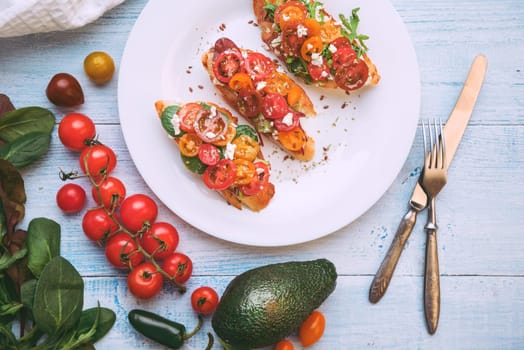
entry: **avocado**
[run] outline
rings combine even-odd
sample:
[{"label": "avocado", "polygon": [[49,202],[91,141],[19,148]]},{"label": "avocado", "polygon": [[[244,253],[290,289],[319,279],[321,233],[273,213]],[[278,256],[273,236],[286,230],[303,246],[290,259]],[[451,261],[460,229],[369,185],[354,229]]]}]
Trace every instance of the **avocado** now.
[{"label": "avocado", "polygon": [[226,288],[212,319],[212,326],[221,343],[225,349],[243,350],[273,345],[297,330],[310,313],[319,307],[335,288],[337,275],[335,265],[327,259],[298,262],[294,261],[267,265],[244,272],[233,279]]}]

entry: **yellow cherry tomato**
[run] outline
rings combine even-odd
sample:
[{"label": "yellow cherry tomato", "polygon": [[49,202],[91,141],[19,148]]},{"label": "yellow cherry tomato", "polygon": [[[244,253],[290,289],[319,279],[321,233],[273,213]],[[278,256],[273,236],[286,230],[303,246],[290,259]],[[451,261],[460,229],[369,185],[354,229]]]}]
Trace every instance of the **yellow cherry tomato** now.
[{"label": "yellow cherry tomato", "polygon": [[86,56],[84,60],[84,69],[86,74],[90,80],[97,84],[104,84],[111,80],[113,76],[115,69],[115,65],[113,60],[111,56],[105,52],[99,51],[95,51]]}]

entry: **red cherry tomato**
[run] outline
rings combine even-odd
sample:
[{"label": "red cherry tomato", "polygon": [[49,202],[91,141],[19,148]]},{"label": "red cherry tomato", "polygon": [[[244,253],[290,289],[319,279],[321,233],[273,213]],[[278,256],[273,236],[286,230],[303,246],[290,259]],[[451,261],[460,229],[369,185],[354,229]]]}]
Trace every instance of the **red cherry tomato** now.
[{"label": "red cherry tomato", "polygon": [[105,249],[106,258],[114,267],[122,269],[132,268],[140,264],[144,258],[143,254],[138,251],[136,243],[133,240],[128,234],[121,232],[111,237],[107,242]]},{"label": "red cherry tomato", "polygon": [[76,78],[70,74],[66,73],[58,73],[52,77],[46,89],[46,96],[54,105],[65,107],[73,107],[84,103],[84,95],[81,86]]},{"label": "red cherry tomato", "polygon": [[202,105],[198,103],[188,103],[183,105],[181,109],[177,113],[180,119],[180,129],[186,132],[190,133],[194,133],[194,123],[198,116],[202,114],[206,114],[206,111]]},{"label": "red cherry tomato", "polygon": [[83,114],[77,113],[71,113],[62,118],[58,128],[58,136],[64,146],[69,149],[75,151],[80,151],[86,147],[87,147],[85,141],[93,139],[96,134],[96,130],[95,125],[89,117]]},{"label": "red cherry tomato", "polygon": [[234,42],[227,38],[223,37],[218,39],[217,40],[214,45],[214,49],[217,54],[221,53],[227,50],[228,49],[234,49],[238,50],[238,48]]},{"label": "red cherry tomato", "polygon": [[148,253],[153,255],[157,259],[164,259],[173,253],[177,247],[179,242],[179,236],[178,232],[174,226],[166,222],[154,222],[151,226],[142,236],[142,246]]},{"label": "red cherry tomato", "polygon": [[241,71],[242,67],[244,63],[244,59],[241,53],[237,50],[231,49],[220,53],[216,58],[213,65],[213,71],[216,78],[223,83],[227,84],[233,75]]},{"label": "red cherry tomato", "polygon": [[239,113],[243,116],[248,118],[257,116],[261,112],[262,99],[261,95],[254,89],[241,89],[238,95],[236,102]]},{"label": "red cherry tomato", "polygon": [[191,296],[191,300],[192,308],[199,314],[208,315],[214,312],[218,305],[219,299],[218,293],[212,288],[207,286],[203,286],[198,288],[194,290]]},{"label": "red cherry tomato", "polygon": [[279,131],[289,131],[293,130],[298,127],[300,122],[299,118],[303,116],[303,115],[295,112],[291,110],[289,110],[287,114],[282,118],[274,120],[274,127]]},{"label": "red cherry tomato", "polygon": [[114,177],[108,176],[102,183],[98,185],[98,191],[95,185],[92,189],[92,194],[93,198],[97,204],[101,204],[105,207],[110,209],[115,208],[122,202],[125,197],[126,193],[126,189],[123,183],[118,179]]},{"label": "red cherry tomato", "polygon": [[256,175],[250,183],[246,185],[242,185],[240,188],[242,192],[246,195],[254,195],[261,191],[268,184],[270,172],[269,168],[266,163],[262,162],[256,162],[254,164],[256,171]]},{"label": "red cherry tomato", "polygon": [[244,65],[246,71],[253,81],[258,81],[263,80],[276,70],[273,62],[266,56],[260,53],[256,52],[250,52],[245,60]]},{"label": "red cherry tomato", "polygon": [[307,68],[309,73],[311,77],[314,81],[323,81],[327,80],[330,76],[330,70],[328,66],[327,62],[325,58],[323,58],[323,61],[321,65],[317,65],[312,63],[308,63]]},{"label": "red cherry tomato", "polygon": [[342,46],[333,53],[332,58],[332,68],[336,70],[343,66],[348,66],[354,64],[356,57],[357,59],[357,54],[351,46]]},{"label": "red cherry tomato", "polygon": [[83,172],[87,175],[87,168],[89,171],[89,175],[96,179],[102,178],[104,175],[108,175],[115,168],[117,160],[115,154],[111,148],[101,144],[96,144],[83,149],[80,155],[79,160],[80,166]]},{"label": "red cherry tomato", "polygon": [[56,201],[58,206],[63,212],[68,213],[75,213],[80,211],[84,206],[86,202],[86,194],[83,188],[76,184],[69,183],[65,185],[59,189],[56,195]]},{"label": "red cherry tomato", "polygon": [[286,339],[280,341],[275,345],[274,350],[294,350],[294,348],[293,343]]},{"label": "red cherry tomato", "polygon": [[270,93],[263,97],[262,102],[262,113],[266,118],[273,119],[279,119],[285,116],[288,112],[288,106],[286,98],[278,94]]},{"label": "red cherry tomato", "polygon": [[235,163],[231,160],[227,159],[222,159],[214,166],[210,166],[203,172],[202,178],[207,187],[214,190],[225,190],[233,184],[236,177],[237,172]]},{"label": "red cherry tomato", "polygon": [[153,264],[148,262],[145,262],[132,269],[128,275],[128,279],[127,282],[130,292],[137,297],[143,299],[148,299],[157,295],[160,291],[162,287],[163,281],[162,275],[158,272]]},{"label": "red cherry tomato", "polygon": [[193,269],[193,265],[191,260],[186,254],[176,252],[167,257],[164,261],[162,265],[162,269],[178,283],[183,283],[187,281],[190,277]]},{"label": "red cherry tomato", "polygon": [[359,60],[355,63],[350,65],[341,66],[335,73],[335,81],[339,87],[347,91],[355,90],[361,88],[365,84],[369,77],[369,68],[364,60]]},{"label": "red cherry tomato", "polygon": [[85,234],[90,240],[95,241],[101,241],[105,239],[109,236],[115,233],[119,228],[118,224],[109,216],[104,208],[95,208],[87,211],[84,215],[82,222],[82,227]]},{"label": "red cherry tomato", "polygon": [[120,216],[122,225],[131,231],[136,232],[142,229],[145,223],[151,224],[155,221],[158,214],[158,207],[154,200],[148,196],[143,194],[135,194],[126,198],[125,198],[120,207]]},{"label": "red cherry tomato", "polygon": [[323,314],[319,311],[315,309],[308,317],[301,326],[299,330],[299,337],[301,342],[304,347],[307,347],[317,342],[322,336],[324,332],[325,328],[325,318]]},{"label": "red cherry tomato", "polygon": [[205,143],[200,146],[198,152],[198,156],[201,161],[205,164],[211,166],[215,165],[219,162],[220,158],[220,153],[219,149],[215,146],[211,144]]}]

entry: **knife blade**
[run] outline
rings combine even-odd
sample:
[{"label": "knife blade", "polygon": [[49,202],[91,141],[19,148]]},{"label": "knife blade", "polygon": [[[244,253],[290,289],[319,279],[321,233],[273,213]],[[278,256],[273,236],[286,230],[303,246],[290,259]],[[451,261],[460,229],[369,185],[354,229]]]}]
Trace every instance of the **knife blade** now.
[{"label": "knife blade", "polygon": [[[487,69],[487,58],[483,55],[477,55],[473,62],[461,92],[453,109],[443,129],[445,140],[446,138],[446,156],[449,167],[464,133],[472,113],[482,86]],[[417,214],[426,208],[427,204],[427,197],[420,183],[420,176],[409,201],[409,209],[402,219],[392,242],[372,282],[369,293],[369,300],[373,303],[377,303],[385,293],[388,287],[397,264],[406,242],[409,237],[416,222]]]}]

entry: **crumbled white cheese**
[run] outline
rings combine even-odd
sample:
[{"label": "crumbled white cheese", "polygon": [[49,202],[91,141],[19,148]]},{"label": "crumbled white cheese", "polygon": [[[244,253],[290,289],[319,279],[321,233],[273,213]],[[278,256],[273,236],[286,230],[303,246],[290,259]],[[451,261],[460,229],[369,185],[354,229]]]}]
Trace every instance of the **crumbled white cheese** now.
[{"label": "crumbled white cheese", "polygon": [[241,52],[241,56],[245,59],[248,57],[248,53],[246,51],[242,50]]},{"label": "crumbled white cheese", "polygon": [[236,145],[235,144],[227,143],[225,152],[224,153],[224,157],[227,159],[233,160],[234,158],[234,154],[236,149]]},{"label": "crumbled white cheese", "polygon": [[328,50],[332,53],[335,53],[337,50],[336,46],[335,46],[331,44],[328,46]]},{"label": "crumbled white cheese", "polygon": [[320,75],[322,79],[323,77],[324,79],[328,77],[329,75],[330,74],[326,71],[322,71]]},{"label": "crumbled white cheese", "polygon": [[276,69],[276,71],[280,73],[284,73],[285,72],[283,68],[280,66],[279,65]]},{"label": "crumbled white cheese", "polygon": [[174,134],[177,135],[181,132],[180,127],[180,123],[181,121],[178,115],[176,114],[172,117],[171,121],[171,125],[172,125],[174,130]]},{"label": "crumbled white cheese", "polygon": [[281,37],[279,36],[277,37],[271,41],[271,45],[272,47],[276,47],[280,45],[281,43]]},{"label": "crumbled white cheese", "polygon": [[205,136],[209,139],[213,139],[218,135],[210,131],[208,132],[206,132]]},{"label": "crumbled white cheese", "polygon": [[312,53],[311,57],[312,59],[311,63],[314,65],[319,66],[321,66],[323,63],[323,59],[320,53]]},{"label": "crumbled white cheese", "polygon": [[315,19],[320,22],[322,21],[323,17],[321,13],[321,12],[323,9],[323,7],[319,5],[319,6],[316,7],[315,12]]},{"label": "crumbled white cheese", "polygon": [[301,24],[300,23],[297,27],[297,34],[298,38],[306,37],[308,34],[308,29],[304,26]]},{"label": "crumbled white cheese", "polygon": [[216,107],[212,105],[210,109],[210,113],[209,118],[213,117],[217,115],[217,111]]},{"label": "crumbled white cheese", "polygon": [[313,49],[314,46],[310,43],[309,42],[306,46],[307,50],[309,50]]},{"label": "crumbled white cheese", "polygon": [[282,119],[282,123],[286,125],[287,126],[291,126],[293,123],[293,114],[290,112],[289,111]]},{"label": "crumbled white cheese", "polygon": [[257,91],[263,90],[267,85],[267,82],[265,81],[261,81],[257,83],[256,88]]}]

